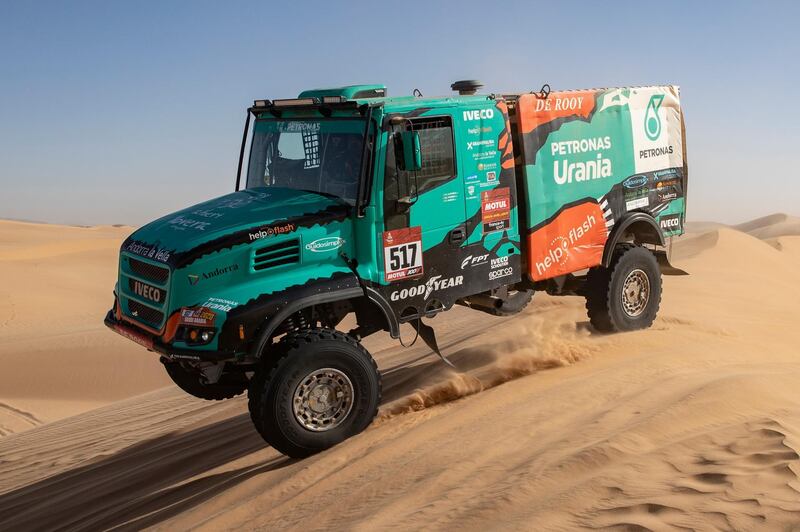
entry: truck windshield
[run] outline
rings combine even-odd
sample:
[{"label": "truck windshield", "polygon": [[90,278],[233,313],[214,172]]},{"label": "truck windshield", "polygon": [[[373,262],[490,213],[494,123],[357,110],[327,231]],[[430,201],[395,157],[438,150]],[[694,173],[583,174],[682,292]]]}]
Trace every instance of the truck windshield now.
[{"label": "truck windshield", "polygon": [[260,119],[256,121],[248,165],[247,188],[264,187],[282,187],[316,192],[337,197],[353,205],[357,196],[364,136],[364,120],[358,119],[331,118],[327,119]]}]

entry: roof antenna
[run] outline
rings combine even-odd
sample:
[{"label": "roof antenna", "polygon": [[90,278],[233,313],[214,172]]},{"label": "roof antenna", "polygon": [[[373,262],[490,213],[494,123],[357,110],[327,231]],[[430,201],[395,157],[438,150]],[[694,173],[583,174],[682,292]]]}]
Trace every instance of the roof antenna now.
[{"label": "roof antenna", "polygon": [[416,97],[420,98],[424,96],[423,95],[421,91],[419,89],[415,88],[413,91],[413,96]]}]

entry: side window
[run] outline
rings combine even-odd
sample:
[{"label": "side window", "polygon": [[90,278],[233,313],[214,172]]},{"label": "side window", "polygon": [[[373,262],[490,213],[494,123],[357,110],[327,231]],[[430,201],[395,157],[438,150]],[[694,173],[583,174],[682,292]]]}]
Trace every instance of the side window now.
[{"label": "side window", "polygon": [[384,206],[387,228],[391,229],[406,226],[407,209],[398,209],[397,200],[403,197],[413,197],[424,193],[452,179],[456,175],[452,123],[450,116],[414,119],[408,122],[406,130],[418,131],[419,135],[422,164],[420,171],[405,171],[398,168],[396,162],[396,152],[402,148],[390,139],[387,146],[384,185]]},{"label": "side window", "polygon": [[[416,174],[416,194],[421,194],[454,177],[455,173],[453,135],[451,117],[438,117],[433,119],[423,119],[412,121],[410,129],[419,133],[422,162],[422,168]],[[413,188],[414,184],[413,171],[408,176]],[[400,172],[401,177],[407,172]]]}]

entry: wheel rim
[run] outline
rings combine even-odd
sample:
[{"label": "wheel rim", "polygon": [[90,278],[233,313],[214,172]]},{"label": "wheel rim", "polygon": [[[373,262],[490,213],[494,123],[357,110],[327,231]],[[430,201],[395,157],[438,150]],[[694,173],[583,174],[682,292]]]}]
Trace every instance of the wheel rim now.
[{"label": "wheel rim", "polygon": [[316,432],[322,432],[330,430],[342,423],[347,417],[353,406],[354,389],[350,380],[342,371],[332,368],[323,368],[312,371],[301,380],[294,393],[293,400],[293,414],[300,425],[309,430]]},{"label": "wheel rim", "polygon": [[647,275],[642,269],[635,269],[630,272],[625,279],[622,289],[622,305],[626,314],[631,317],[636,317],[642,314],[647,306],[650,298],[650,283]]}]

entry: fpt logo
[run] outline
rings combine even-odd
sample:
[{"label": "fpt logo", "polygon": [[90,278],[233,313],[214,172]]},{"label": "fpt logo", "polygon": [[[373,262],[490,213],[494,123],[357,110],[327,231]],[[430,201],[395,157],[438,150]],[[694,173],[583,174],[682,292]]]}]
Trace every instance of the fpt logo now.
[{"label": "fpt logo", "polygon": [[661,133],[662,128],[661,119],[658,113],[664,98],[664,94],[655,94],[649,100],[645,114],[644,123],[645,134],[649,140],[654,141],[658,139]]}]

